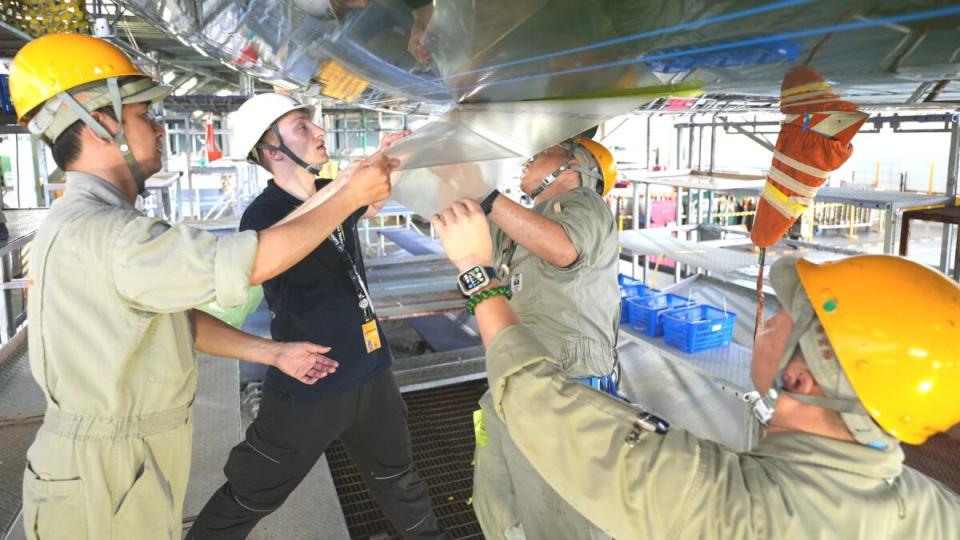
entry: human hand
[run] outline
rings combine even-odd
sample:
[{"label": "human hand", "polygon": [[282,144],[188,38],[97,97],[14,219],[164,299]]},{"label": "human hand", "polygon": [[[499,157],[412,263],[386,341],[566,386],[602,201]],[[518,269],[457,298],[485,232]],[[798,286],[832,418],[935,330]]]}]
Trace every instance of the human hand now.
[{"label": "human hand", "polygon": [[318,380],[334,372],[338,366],[337,362],[323,355],[331,348],[307,342],[276,342],[277,350],[272,364],[286,374],[306,384],[313,384]]},{"label": "human hand", "polygon": [[433,216],[431,221],[435,227],[442,245],[449,259],[462,272],[474,266],[492,266],[492,243],[487,219],[478,203],[471,199],[462,199],[455,202],[448,208]]},{"label": "human hand", "polygon": [[357,161],[355,168],[348,166],[337,180],[344,183],[341,189],[351,199],[353,208],[360,208],[389,198],[391,192],[390,175],[393,169],[399,165],[399,160],[387,158],[383,153],[376,153],[371,156]]},{"label": "human hand", "polygon": [[345,167],[341,168],[337,176],[330,185],[335,191],[339,191],[341,189],[347,184],[349,180],[364,163],[362,159],[349,162]]},{"label": "human hand", "polygon": [[403,131],[391,133],[382,138],[378,147],[377,152],[382,152],[386,150],[398,141],[403,138],[409,136],[412,132],[409,130],[403,130]]},{"label": "human hand", "polygon": [[432,61],[432,57],[425,43],[426,34],[424,29],[412,29],[408,43],[408,51],[416,60],[421,65],[429,66]]},{"label": "human hand", "polygon": [[430,65],[432,61],[432,57],[426,45],[426,30],[432,16],[433,10],[432,2],[412,11],[413,22],[408,43],[408,52],[416,59],[418,63],[426,66]]}]

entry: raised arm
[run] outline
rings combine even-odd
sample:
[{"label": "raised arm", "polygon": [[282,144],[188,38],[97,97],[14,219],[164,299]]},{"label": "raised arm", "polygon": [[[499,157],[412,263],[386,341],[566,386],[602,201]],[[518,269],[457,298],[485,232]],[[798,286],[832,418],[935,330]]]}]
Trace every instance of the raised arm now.
[{"label": "raised arm", "polygon": [[250,285],[257,285],[283,272],[301,260],[321,243],[345,220],[358,209],[374,202],[387,199],[390,193],[389,175],[396,162],[390,160],[381,154],[376,154],[357,167],[341,188],[332,193],[327,199],[313,208],[290,220],[259,232],[257,252],[250,280]]},{"label": "raised arm", "polygon": [[562,226],[558,223],[524,207],[504,196],[498,196],[494,202],[489,218],[503,230],[505,234],[539,258],[557,267],[565,268],[575,263],[579,255],[573,243]]}]

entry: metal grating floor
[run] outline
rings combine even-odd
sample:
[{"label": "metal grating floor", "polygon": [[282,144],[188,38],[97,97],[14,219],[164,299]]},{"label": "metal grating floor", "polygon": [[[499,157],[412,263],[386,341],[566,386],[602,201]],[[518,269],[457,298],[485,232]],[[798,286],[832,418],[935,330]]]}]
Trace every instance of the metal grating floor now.
[{"label": "metal grating floor", "polygon": [[[404,397],[409,411],[408,420],[412,438],[414,458],[420,473],[430,490],[435,510],[441,523],[454,539],[484,538],[472,508],[468,502],[472,494],[474,439],[472,414],[488,384],[482,380],[440,388],[407,393]],[[361,477],[338,441],[325,452],[351,538],[400,538],[399,534],[395,531],[369,495]]]},{"label": "metal grating floor", "polygon": [[930,438],[923,445],[917,446],[902,444],[905,455],[905,463],[911,467],[941,482],[956,493],[960,494],[960,439],[947,434],[939,434]]}]

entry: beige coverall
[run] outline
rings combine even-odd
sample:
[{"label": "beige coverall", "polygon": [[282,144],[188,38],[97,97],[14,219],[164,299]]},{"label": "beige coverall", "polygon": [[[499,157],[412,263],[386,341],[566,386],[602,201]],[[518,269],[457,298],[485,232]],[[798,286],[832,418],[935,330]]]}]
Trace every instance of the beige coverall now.
[{"label": "beige coverall", "polygon": [[258,240],[255,232],[220,237],[182,225],[172,226],[140,214],[115,187],[94,176],[71,171],[64,196],[54,203],[33,241],[28,309],[31,372],[47,398],[47,413],[29,453],[24,479],[24,523],[28,539],[125,539],[180,538],[182,505],[189,473],[192,431],[192,405],[196,390],[196,363],[187,309],[216,300],[225,307],[244,303]]},{"label": "beige coverall", "polygon": [[[517,246],[506,275],[502,277],[505,285],[520,280],[520,290],[515,293],[510,303],[519,317],[561,362],[564,375],[573,378],[608,375],[613,369],[616,334],[619,325],[620,299],[617,281],[618,239],[613,215],[600,196],[590,189],[577,188],[534,206],[534,211],[560,224],[580,255],[569,268],[559,268],[537,257],[521,246]],[[485,445],[478,444],[474,480],[474,508],[487,538],[572,539],[601,539],[607,537],[566,503],[537,473],[511,440],[491,406],[491,396],[488,391],[480,400],[488,441]],[[510,242],[504,232],[493,227],[494,261],[498,271],[506,261],[506,249]]]},{"label": "beige coverall", "polygon": [[487,371],[496,412],[504,420],[511,438],[558,493],[612,536],[621,539],[815,539],[874,540],[893,539],[954,540],[960,537],[960,497],[938,482],[903,465],[903,452],[898,446],[887,453],[856,444],[803,433],[772,434],[749,452],[739,453],[677,429],[661,435],[635,428],[638,410],[623,401],[570,381],[530,330],[519,325],[503,330],[487,350]]}]

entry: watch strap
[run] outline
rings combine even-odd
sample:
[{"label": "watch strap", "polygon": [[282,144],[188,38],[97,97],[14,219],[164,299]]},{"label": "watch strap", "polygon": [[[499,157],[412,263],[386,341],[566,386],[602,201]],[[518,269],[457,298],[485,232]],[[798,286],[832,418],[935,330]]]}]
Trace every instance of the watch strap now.
[{"label": "watch strap", "polygon": [[485,198],[479,204],[485,215],[489,215],[492,211],[493,206],[494,202],[501,194],[498,190],[495,189]]}]

